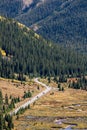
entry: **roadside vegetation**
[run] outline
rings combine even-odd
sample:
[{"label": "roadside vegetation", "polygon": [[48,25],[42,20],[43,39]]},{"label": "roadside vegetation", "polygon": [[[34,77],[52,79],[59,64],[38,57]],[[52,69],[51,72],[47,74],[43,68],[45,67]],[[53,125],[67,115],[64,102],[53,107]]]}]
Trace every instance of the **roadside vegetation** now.
[{"label": "roadside vegetation", "polygon": [[[40,78],[39,81],[40,81],[52,87],[52,88],[51,92],[47,94],[47,95],[35,102],[35,104],[32,104],[29,110],[26,110],[24,114],[19,116],[19,118],[17,121],[15,116],[14,118],[15,128],[22,130],[26,128],[27,130],[32,129],[30,130],[37,129],[44,129],[44,127],[48,130],[53,128],[55,129],[66,128],[69,126],[70,126],[77,129],[86,129],[87,127],[87,112],[86,108],[87,104],[86,98],[87,96],[87,92],[86,90],[78,89],[74,89],[69,87],[70,82],[76,82],[78,78],[68,78],[67,81],[63,82],[57,82],[53,79],[59,79],[59,77],[53,78],[52,76],[50,79],[50,84],[48,78]],[[60,92],[59,88],[61,88],[61,90]],[[21,125],[20,121],[21,123],[22,121],[22,127]],[[63,91],[62,89],[63,87],[64,89]]]},{"label": "roadside vegetation", "polygon": [[[47,130],[52,128],[56,129],[65,128],[69,126],[69,125],[73,127],[74,128],[83,128],[81,129],[87,128],[87,120],[86,113],[87,115],[86,106],[87,104],[86,99],[87,93],[86,89],[82,88],[74,87],[75,84],[76,86],[79,82],[85,86],[86,86],[86,75],[84,78],[84,76],[80,78],[68,78],[60,76],[61,77],[53,77],[43,78],[39,78],[39,81],[44,83],[52,87],[52,90],[45,96],[37,101],[35,101],[30,107],[30,105],[25,108],[26,109],[22,108],[17,112],[17,114],[13,116],[13,117],[9,115],[9,112],[13,110],[22,104],[26,102],[30,98],[43,90],[45,89],[41,86],[33,82],[33,80],[29,79],[31,80],[27,82],[23,82],[14,80],[0,79],[0,87],[2,89],[0,92],[0,112],[1,130],[4,128],[7,130],[15,129],[20,130],[27,129],[31,128],[32,129],[36,128],[39,129],[45,128],[43,127],[46,126]],[[8,90],[9,88],[9,84],[11,89],[11,85],[12,86],[14,90],[13,95],[8,93],[12,91]],[[19,93],[15,95],[16,90],[21,93]],[[20,123],[22,120],[22,126],[21,123]],[[1,86],[2,84],[3,86],[2,88]],[[6,81],[6,85],[5,83]],[[29,89],[30,87],[30,91]],[[78,123],[77,121],[78,119]]]},{"label": "roadside vegetation", "polygon": [[[0,130],[4,130],[2,129],[9,130],[14,129],[13,116],[13,115],[8,114],[10,113],[15,109],[26,102],[26,101],[30,100],[30,98],[36,95],[43,90],[45,89],[40,85],[37,84],[32,81],[34,80],[28,79],[30,81],[24,82],[23,80],[23,82],[16,80],[8,79],[0,78]],[[24,113],[27,109],[30,109],[30,105],[28,105],[28,106],[24,108],[20,108],[16,115],[15,115],[17,120],[19,119],[19,115]]]}]

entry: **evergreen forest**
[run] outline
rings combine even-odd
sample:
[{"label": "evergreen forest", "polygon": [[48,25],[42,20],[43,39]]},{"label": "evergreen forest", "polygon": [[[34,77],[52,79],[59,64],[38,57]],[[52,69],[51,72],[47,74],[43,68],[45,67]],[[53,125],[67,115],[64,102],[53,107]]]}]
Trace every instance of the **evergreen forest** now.
[{"label": "evergreen forest", "polygon": [[0,20],[0,76],[2,77],[11,78],[15,78],[15,74],[16,74],[20,75],[18,77],[19,80],[24,78],[23,75],[34,76],[56,76],[62,74],[69,75],[78,76],[82,74],[87,72],[87,58],[85,55],[77,53],[72,49],[69,48],[67,49],[58,45],[54,44],[49,41],[47,41],[37,34],[32,31],[32,30],[21,24],[11,19],[7,19],[3,17],[1,17]]}]

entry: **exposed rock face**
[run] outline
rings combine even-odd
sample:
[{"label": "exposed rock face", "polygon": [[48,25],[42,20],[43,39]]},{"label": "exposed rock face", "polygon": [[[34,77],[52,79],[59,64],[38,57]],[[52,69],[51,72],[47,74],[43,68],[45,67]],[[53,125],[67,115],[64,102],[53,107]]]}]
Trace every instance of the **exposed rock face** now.
[{"label": "exposed rock face", "polygon": [[33,2],[33,0],[23,0],[23,4],[24,4],[23,8],[29,7]]}]

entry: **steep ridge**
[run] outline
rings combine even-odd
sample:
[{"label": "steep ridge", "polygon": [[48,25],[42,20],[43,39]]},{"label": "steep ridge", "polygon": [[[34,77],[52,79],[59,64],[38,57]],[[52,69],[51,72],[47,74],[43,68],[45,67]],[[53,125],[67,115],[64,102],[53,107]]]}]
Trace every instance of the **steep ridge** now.
[{"label": "steep ridge", "polygon": [[74,52],[73,50],[64,48],[54,44],[49,41],[47,41],[37,34],[32,31],[32,30],[28,28],[24,25],[17,22],[11,19],[3,18],[5,17],[0,17],[0,76],[3,77],[13,78],[17,75],[14,74],[19,74],[18,79],[22,79],[24,74],[32,76],[46,76],[50,75],[52,76],[62,74],[73,74],[78,75],[87,71],[87,65],[86,67],[87,61],[87,57]]},{"label": "steep ridge", "polygon": [[81,52],[87,52],[87,28],[86,30],[87,26],[87,1],[85,0],[44,0],[24,0],[26,1],[20,0],[11,0],[13,1],[7,0],[8,1],[3,0],[5,1],[1,1],[0,6],[0,14],[2,14],[9,17],[13,17],[22,23],[30,27],[36,31],[38,33],[44,37],[44,38],[49,39],[56,43],[59,43],[67,45],[69,44]]},{"label": "steep ridge", "polygon": [[33,29],[44,37],[53,41],[57,43],[70,44],[80,44],[79,47],[82,43],[82,47],[85,44],[86,47],[83,48],[87,48],[86,44],[87,42],[87,6],[87,1],[86,0],[82,1],[84,0],[53,0],[48,0],[41,5],[37,6],[34,8],[30,10],[26,13],[17,17],[17,21],[18,20],[22,22],[28,26],[31,26]]}]

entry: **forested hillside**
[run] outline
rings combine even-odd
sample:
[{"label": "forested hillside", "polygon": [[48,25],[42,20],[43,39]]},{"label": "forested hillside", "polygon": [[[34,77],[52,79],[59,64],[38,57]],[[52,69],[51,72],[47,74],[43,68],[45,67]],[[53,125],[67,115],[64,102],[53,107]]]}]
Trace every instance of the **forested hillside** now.
[{"label": "forested hillside", "polygon": [[[20,22],[24,21],[22,22],[28,26],[31,26],[33,29],[44,37],[48,39],[51,39],[53,42],[61,44],[68,44],[73,45],[71,44],[77,45],[81,50],[81,52],[83,48],[86,48],[86,50],[84,49],[85,52],[87,52],[87,28],[86,30],[87,26],[87,1],[85,0],[51,0],[47,0],[44,4],[37,6],[24,14],[17,17],[17,21],[18,19]],[[79,44],[80,44],[79,47],[78,44]]]},{"label": "forested hillside", "polygon": [[86,44],[87,42],[87,12],[86,13],[87,9],[87,1],[85,0],[84,1],[80,0],[75,0],[73,1],[72,1],[66,4],[59,6],[59,9],[57,8],[53,11],[51,15],[48,15],[50,16],[44,19],[46,20],[42,21],[41,21],[36,25],[40,28],[36,31],[38,32],[46,38],[48,38],[56,42],[57,43],[61,43],[68,44],[66,43],[75,44],[73,43],[77,44],[80,43],[82,44]]},{"label": "forested hillside", "polygon": [[4,16],[10,17],[14,17],[21,13],[21,11],[23,4],[22,0],[1,0],[0,3],[0,14]]},{"label": "forested hillside", "polygon": [[53,44],[50,42],[43,39],[42,37],[35,33],[31,30],[23,25],[14,21],[15,20],[8,19],[1,17],[0,18],[0,76],[3,77],[14,78],[14,73],[18,73],[19,75],[19,80],[21,75],[22,78],[23,74],[24,74],[32,76],[46,76],[50,75],[53,76],[61,74],[79,75],[82,73],[86,73],[87,71],[87,60],[86,56],[76,53],[70,49],[64,49],[64,48],[57,45]]},{"label": "forested hillside", "polygon": [[77,50],[78,50],[81,52],[86,52],[87,54],[87,0],[45,0],[43,3],[43,0],[29,0],[31,1],[25,0],[4,0],[0,2],[0,14],[4,15],[8,17],[12,17],[16,19],[26,25],[30,27],[45,38],[52,40],[53,42],[65,45],[69,45]]}]

